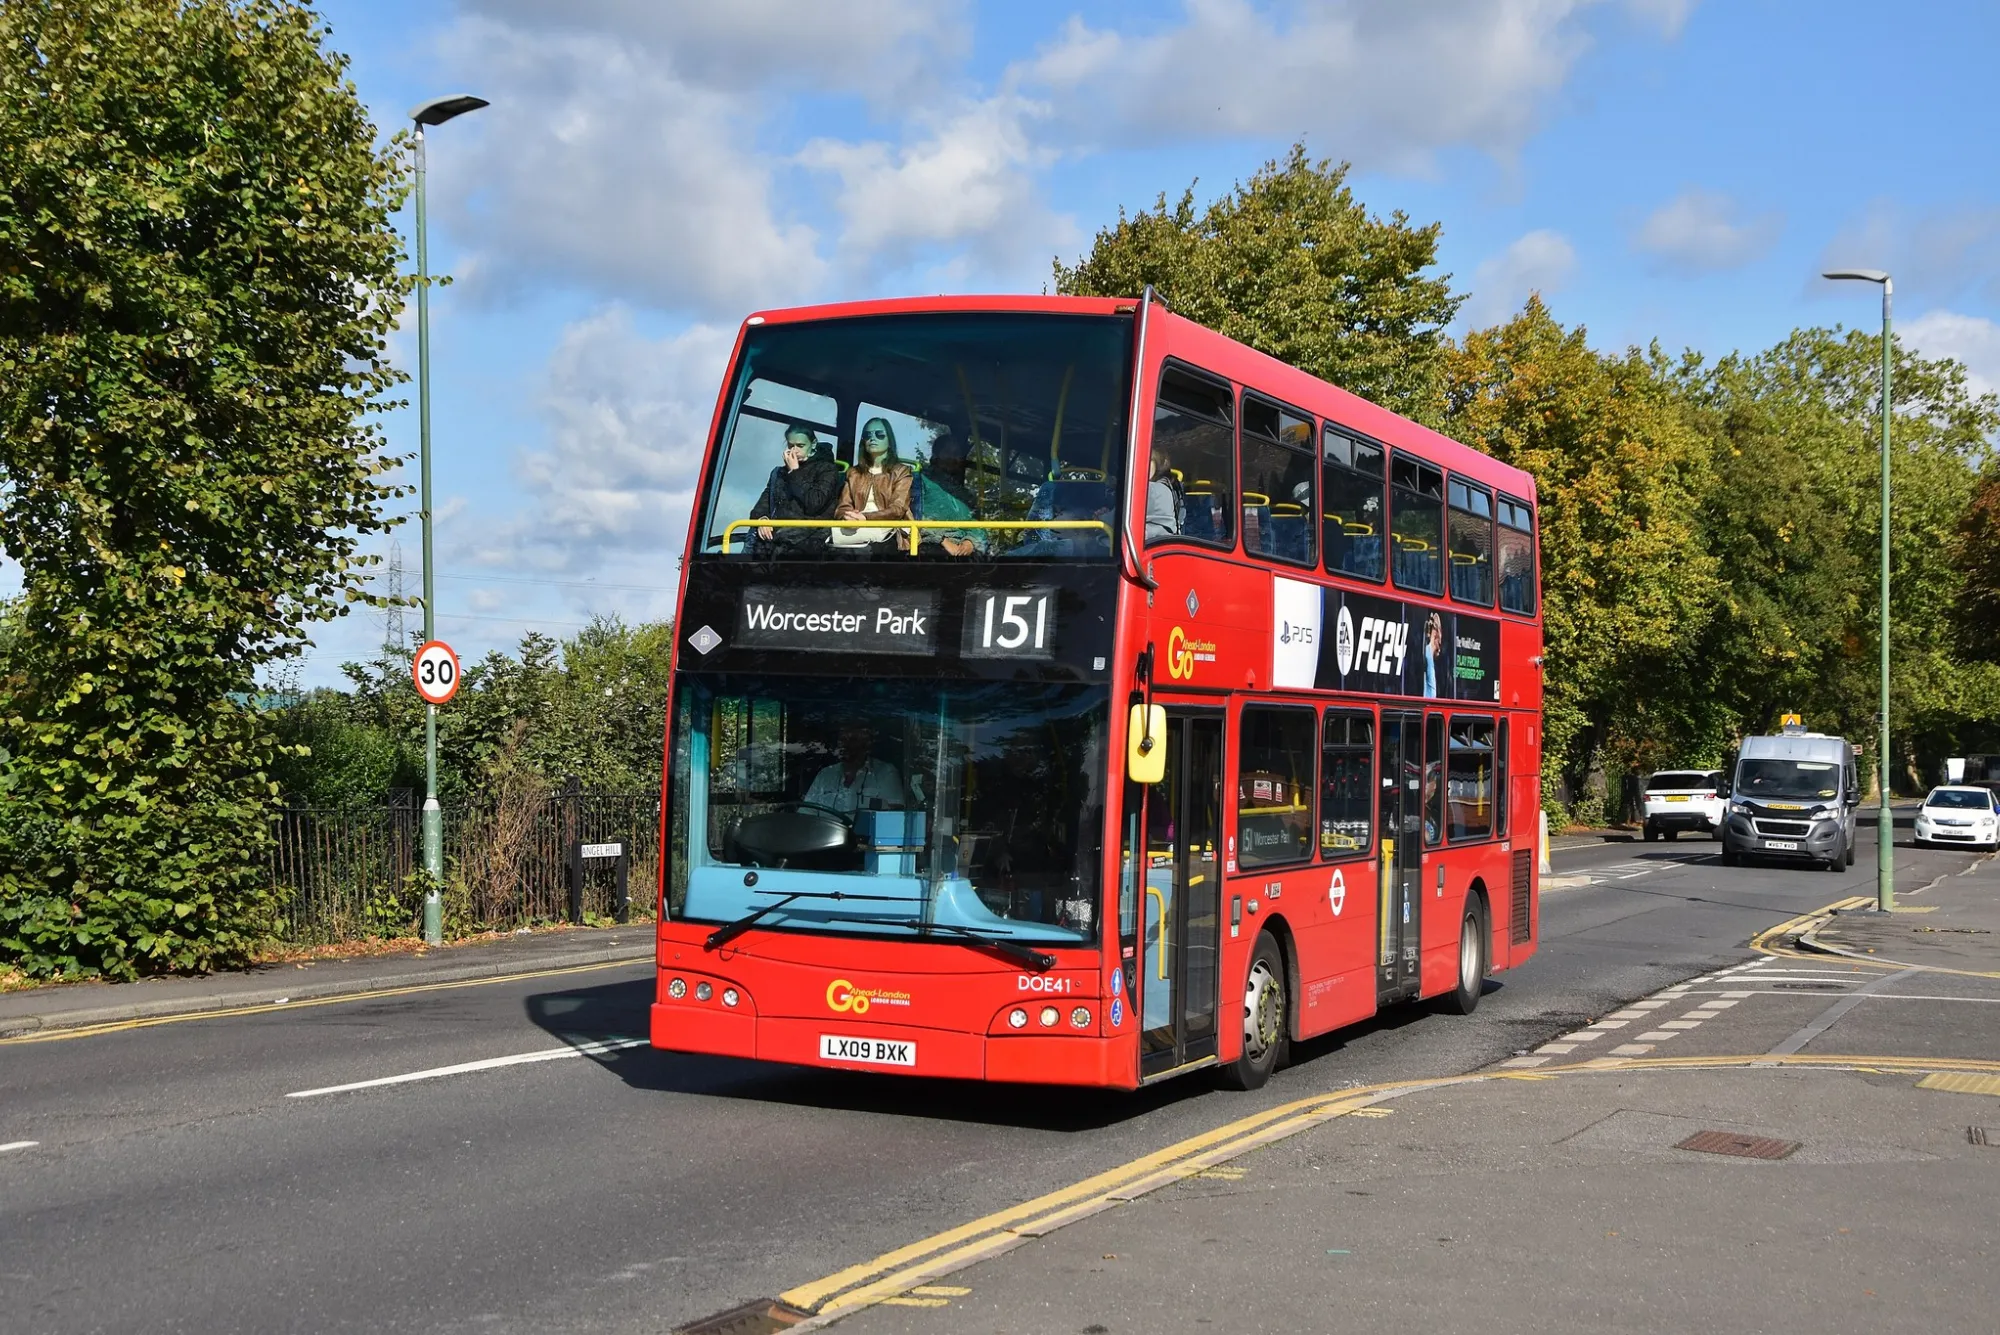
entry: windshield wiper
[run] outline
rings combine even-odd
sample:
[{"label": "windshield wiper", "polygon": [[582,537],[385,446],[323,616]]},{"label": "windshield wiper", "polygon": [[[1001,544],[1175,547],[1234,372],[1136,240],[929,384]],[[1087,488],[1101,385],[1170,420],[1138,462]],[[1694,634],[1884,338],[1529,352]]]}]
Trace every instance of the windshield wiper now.
[{"label": "windshield wiper", "polygon": [[837,891],[831,892],[798,891],[786,893],[774,901],[720,927],[706,938],[704,948],[710,951],[718,948],[746,932],[766,915],[800,898],[831,900],[869,900],[891,902],[908,902],[907,897],[857,894]]},{"label": "windshield wiper", "polygon": [[954,924],[916,919],[876,919],[852,918],[846,920],[860,922],[878,922],[882,925],[907,927],[915,930],[921,935],[933,930],[953,933],[971,944],[981,946],[1040,971],[1046,971],[1058,963],[1055,957],[1025,944],[994,936]]}]

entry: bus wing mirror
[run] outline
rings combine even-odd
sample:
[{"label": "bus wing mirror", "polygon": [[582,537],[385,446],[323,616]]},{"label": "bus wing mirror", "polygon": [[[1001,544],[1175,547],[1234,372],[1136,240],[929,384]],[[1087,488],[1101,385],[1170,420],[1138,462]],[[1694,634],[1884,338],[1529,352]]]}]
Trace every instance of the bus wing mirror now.
[{"label": "bus wing mirror", "polygon": [[1163,706],[1138,704],[1131,707],[1128,729],[1128,777],[1132,782],[1143,785],[1157,784],[1164,779],[1166,756],[1166,712]]}]

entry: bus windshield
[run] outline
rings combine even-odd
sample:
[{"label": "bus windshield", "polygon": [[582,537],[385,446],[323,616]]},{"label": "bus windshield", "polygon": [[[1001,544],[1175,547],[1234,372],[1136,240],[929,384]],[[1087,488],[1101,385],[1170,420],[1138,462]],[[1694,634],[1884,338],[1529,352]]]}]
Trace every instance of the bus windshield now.
[{"label": "bus windshield", "polygon": [[890,522],[918,520],[918,556],[1110,559],[1125,453],[1131,323],[1128,317],[976,313],[865,317],[755,326],[747,332],[707,492],[698,553],[754,558],[851,558],[908,553],[909,529],[891,529]]},{"label": "bus windshield", "polygon": [[686,920],[725,923],[762,908],[761,927],[853,934],[910,935],[928,924],[1017,942],[1094,945],[1104,804],[1108,687],[1058,684],[825,680],[785,676],[718,674],[685,680],[678,698],[672,779],[670,913]]},{"label": "bus windshield", "polygon": [[1830,800],[1839,796],[1841,773],[1837,763],[1772,759],[1745,759],[1740,762],[1737,778],[1736,793],[1738,797],[1753,799]]}]

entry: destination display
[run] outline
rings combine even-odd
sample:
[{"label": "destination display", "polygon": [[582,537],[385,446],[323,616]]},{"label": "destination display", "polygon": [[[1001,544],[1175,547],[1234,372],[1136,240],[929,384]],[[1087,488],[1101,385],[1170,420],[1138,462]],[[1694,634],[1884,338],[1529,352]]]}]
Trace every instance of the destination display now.
[{"label": "destination display", "polygon": [[936,653],[937,592],[925,589],[886,590],[874,587],[781,586],[759,585],[744,589],[738,608],[736,643],[748,647],[848,653],[931,656]]},{"label": "destination display", "polygon": [[1498,700],[1499,623],[1495,620],[1281,578],[1275,581],[1273,680],[1277,686],[1492,703]]}]

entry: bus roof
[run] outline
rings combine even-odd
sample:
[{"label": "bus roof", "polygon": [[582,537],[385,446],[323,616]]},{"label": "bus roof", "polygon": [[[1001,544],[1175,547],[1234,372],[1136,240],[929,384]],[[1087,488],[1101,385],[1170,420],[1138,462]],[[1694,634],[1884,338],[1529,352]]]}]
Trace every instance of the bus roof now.
[{"label": "bus roof", "polygon": [[[1498,488],[1529,502],[1537,500],[1533,477],[1484,453],[1173,312],[1161,304],[1153,314],[1167,323],[1169,345],[1194,364],[1393,447],[1408,449],[1462,477]],[[1137,313],[1139,297],[1088,297],[991,294],[893,298],[756,311],[745,322],[774,324],[904,314],[985,312],[1031,314],[1112,315]]]}]

